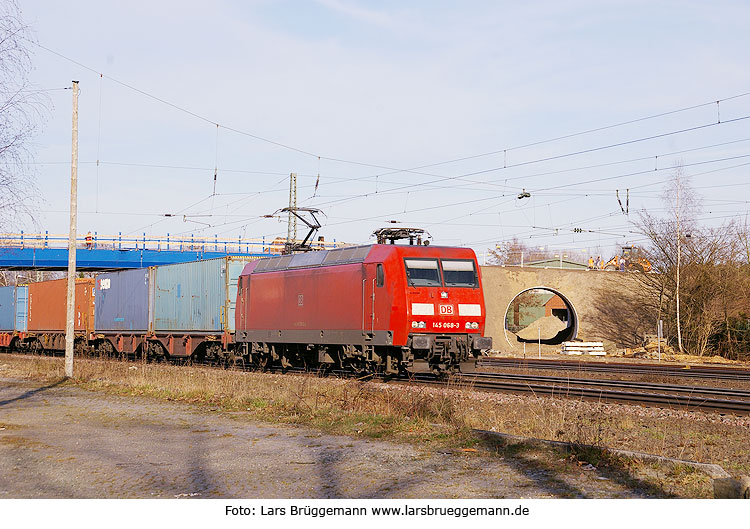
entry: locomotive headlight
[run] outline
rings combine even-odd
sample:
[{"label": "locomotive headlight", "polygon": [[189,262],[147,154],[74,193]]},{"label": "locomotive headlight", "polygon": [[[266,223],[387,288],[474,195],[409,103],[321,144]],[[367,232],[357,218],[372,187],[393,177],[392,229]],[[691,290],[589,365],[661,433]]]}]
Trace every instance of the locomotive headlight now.
[{"label": "locomotive headlight", "polygon": [[422,321],[420,322],[419,323],[419,328],[423,329],[426,328],[426,322]]},{"label": "locomotive headlight", "polygon": [[479,324],[476,322],[466,322],[465,327],[467,329],[477,329],[479,328]]},{"label": "locomotive headlight", "polygon": [[426,328],[426,324],[424,321],[418,322],[416,321],[412,321],[412,328]]}]

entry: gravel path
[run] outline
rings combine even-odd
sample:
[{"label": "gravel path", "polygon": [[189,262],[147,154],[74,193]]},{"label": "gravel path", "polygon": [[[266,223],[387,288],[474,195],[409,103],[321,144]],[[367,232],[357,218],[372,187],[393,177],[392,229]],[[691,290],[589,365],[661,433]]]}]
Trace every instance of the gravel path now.
[{"label": "gravel path", "polygon": [[143,398],[121,397],[71,387],[0,378],[0,498],[171,498],[175,497],[222,498],[478,498],[527,497],[642,497],[643,493],[597,471],[573,470],[567,475],[555,475],[530,455],[510,459],[457,449],[441,452],[429,451],[418,446],[322,434],[305,428],[262,424],[250,421],[244,414],[221,414],[181,404]]}]

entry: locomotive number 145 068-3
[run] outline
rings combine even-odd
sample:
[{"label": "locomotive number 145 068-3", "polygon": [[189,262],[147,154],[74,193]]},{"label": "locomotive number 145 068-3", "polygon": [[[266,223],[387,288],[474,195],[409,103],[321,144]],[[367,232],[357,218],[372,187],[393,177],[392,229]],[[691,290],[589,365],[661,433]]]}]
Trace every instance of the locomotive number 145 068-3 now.
[{"label": "locomotive number 145 068-3", "polygon": [[457,322],[433,322],[432,327],[438,329],[456,329],[460,328],[460,324]]}]

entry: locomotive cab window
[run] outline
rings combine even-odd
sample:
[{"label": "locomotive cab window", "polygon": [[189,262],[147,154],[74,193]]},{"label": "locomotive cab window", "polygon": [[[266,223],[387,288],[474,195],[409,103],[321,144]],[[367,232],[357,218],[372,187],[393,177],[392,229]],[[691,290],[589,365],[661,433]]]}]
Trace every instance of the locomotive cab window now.
[{"label": "locomotive cab window", "polygon": [[473,288],[478,286],[477,276],[473,260],[442,260],[441,265],[442,265],[444,281],[446,287],[468,287]]},{"label": "locomotive cab window", "polygon": [[376,283],[378,287],[380,287],[384,286],[384,269],[383,264],[377,264],[376,275]]},{"label": "locomotive cab window", "polygon": [[441,282],[437,260],[431,259],[405,259],[405,265],[407,278],[409,286],[441,286]]}]

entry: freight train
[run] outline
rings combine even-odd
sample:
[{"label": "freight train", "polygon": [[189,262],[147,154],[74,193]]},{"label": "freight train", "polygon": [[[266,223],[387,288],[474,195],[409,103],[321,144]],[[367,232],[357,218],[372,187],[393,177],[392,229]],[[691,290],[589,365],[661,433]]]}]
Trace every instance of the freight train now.
[{"label": "freight train", "polygon": [[[334,367],[361,372],[403,373],[411,368],[415,360],[424,360],[433,371],[452,371],[491,347],[493,339],[484,336],[485,312],[480,270],[471,249],[420,245],[374,244],[261,258],[233,257],[98,274],[95,279],[76,279],[75,350],[79,355],[134,356],[150,360],[187,359],[197,362],[309,368]],[[32,352],[64,350],[65,308],[65,279],[0,288],[0,349]]]}]

